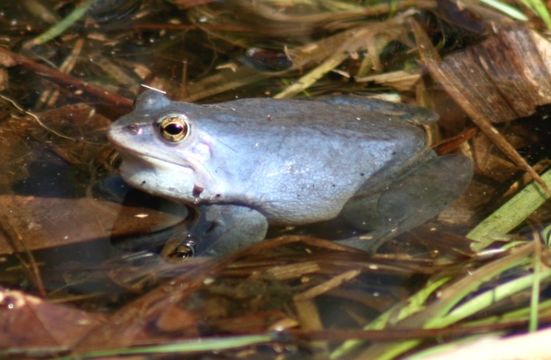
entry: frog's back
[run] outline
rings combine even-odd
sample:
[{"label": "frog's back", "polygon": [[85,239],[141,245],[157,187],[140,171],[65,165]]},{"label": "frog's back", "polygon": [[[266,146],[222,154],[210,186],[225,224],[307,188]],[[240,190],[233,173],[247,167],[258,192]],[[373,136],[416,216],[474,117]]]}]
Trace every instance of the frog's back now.
[{"label": "frog's back", "polygon": [[206,126],[210,134],[220,145],[218,153],[218,169],[236,169],[229,175],[234,193],[230,198],[237,202],[252,204],[266,215],[272,222],[285,223],[299,223],[314,222],[334,217],[344,205],[363,185],[374,181],[381,172],[391,173],[425,149],[425,136],[422,129],[405,121],[403,114],[377,111],[366,112],[362,106],[333,104],[317,101],[254,99],[244,99],[230,102],[203,106],[197,115],[197,122]]}]

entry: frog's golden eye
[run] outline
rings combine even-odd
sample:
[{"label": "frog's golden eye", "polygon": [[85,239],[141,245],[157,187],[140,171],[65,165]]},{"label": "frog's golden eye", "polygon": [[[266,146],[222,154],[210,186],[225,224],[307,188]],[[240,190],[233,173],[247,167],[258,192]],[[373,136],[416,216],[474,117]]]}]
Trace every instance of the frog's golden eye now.
[{"label": "frog's golden eye", "polygon": [[167,115],[159,119],[158,124],[160,133],[163,138],[169,141],[174,142],[180,142],[188,136],[190,132],[190,126],[185,116],[181,114],[173,114]]}]

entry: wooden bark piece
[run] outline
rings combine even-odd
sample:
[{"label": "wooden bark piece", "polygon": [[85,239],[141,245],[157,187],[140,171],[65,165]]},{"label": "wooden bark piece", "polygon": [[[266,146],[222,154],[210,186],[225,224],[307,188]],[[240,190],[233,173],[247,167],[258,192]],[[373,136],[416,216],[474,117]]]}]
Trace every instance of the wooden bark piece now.
[{"label": "wooden bark piece", "polygon": [[503,31],[496,35],[490,37],[480,44],[463,51],[446,56],[440,66],[442,70],[454,83],[477,111],[483,114],[494,123],[506,122],[533,114],[538,106],[551,103],[551,57],[551,43],[532,30],[521,28]]}]

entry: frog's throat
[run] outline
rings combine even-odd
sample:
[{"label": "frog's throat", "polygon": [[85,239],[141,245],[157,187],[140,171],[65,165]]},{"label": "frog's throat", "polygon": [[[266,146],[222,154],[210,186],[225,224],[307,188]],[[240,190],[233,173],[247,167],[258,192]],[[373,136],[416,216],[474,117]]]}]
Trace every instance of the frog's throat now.
[{"label": "frog's throat", "polygon": [[212,173],[203,168],[197,159],[190,158],[180,161],[179,162],[132,149],[124,148],[123,162],[126,161],[124,157],[130,157],[130,161],[143,163],[152,165],[154,169],[155,162],[165,163],[174,166],[191,170],[193,174],[194,180],[190,190],[190,194],[193,193],[193,187],[199,187],[206,190],[199,195],[194,197],[194,201],[198,201],[205,200],[216,194],[221,193],[221,189],[217,189],[215,178]]}]

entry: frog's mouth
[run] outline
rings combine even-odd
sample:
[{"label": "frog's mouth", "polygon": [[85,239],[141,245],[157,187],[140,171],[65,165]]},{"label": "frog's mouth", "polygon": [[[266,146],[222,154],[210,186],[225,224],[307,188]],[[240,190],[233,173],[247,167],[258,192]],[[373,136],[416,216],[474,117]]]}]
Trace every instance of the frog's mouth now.
[{"label": "frog's mouth", "polygon": [[187,163],[181,163],[160,157],[154,156],[147,154],[140,153],[139,156],[133,154],[129,156],[127,155],[122,155],[122,163],[130,163],[134,164],[139,167],[145,168],[158,169],[162,169],[168,167],[175,167],[182,171],[188,170],[192,173],[196,173],[197,169],[191,164]]},{"label": "frog's mouth", "polygon": [[[119,150],[122,161],[119,171],[122,177],[127,183],[134,187],[142,190],[154,195],[159,196],[180,202],[191,202],[198,203],[209,198],[211,191],[206,191],[208,183],[212,186],[211,176],[205,171],[200,171],[201,167],[194,164],[188,161],[179,162],[132,149],[123,148]],[[196,189],[202,189],[200,193]]]},{"label": "frog's mouth", "polygon": [[186,160],[177,161],[162,157],[153,155],[150,153],[140,151],[133,148],[115,145],[115,147],[120,155],[123,163],[127,162],[131,162],[145,166],[153,167],[154,168],[160,164],[169,164],[176,167],[182,168],[186,168],[190,169],[194,174],[197,170],[197,167],[193,164]]},{"label": "frog's mouth", "polygon": [[121,177],[131,186],[156,196],[158,196],[178,202],[195,202],[199,201],[197,194],[193,194],[193,189],[197,187],[197,173],[189,166],[166,161],[158,158],[144,155],[139,157],[123,155],[121,165],[119,169]]}]

